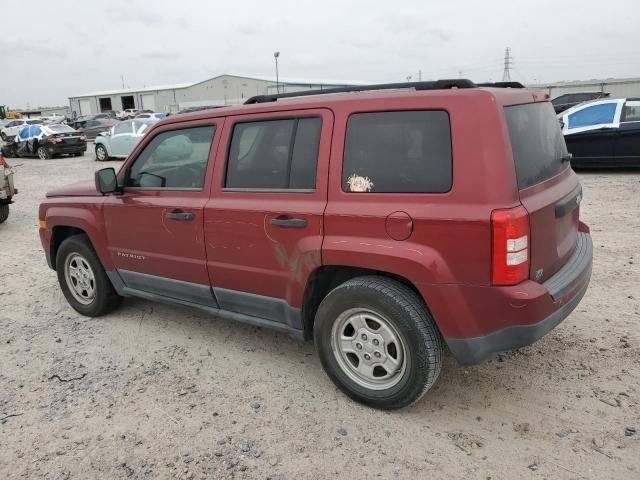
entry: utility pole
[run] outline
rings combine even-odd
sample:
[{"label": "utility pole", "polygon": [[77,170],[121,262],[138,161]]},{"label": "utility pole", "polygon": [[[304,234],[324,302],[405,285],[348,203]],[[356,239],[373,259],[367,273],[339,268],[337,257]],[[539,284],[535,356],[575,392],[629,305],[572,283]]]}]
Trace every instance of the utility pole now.
[{"label": "utility pole", "polygon": [[510,69],[513,63],[513,58],[510,53],[510,48],[506,47],[505,51],[504,62],[504,67],[502,79],[503,82],[507,82],[511,81],[510,74]]},{"label": "utility pole", "polygon": [[280,55],[280,53],[281,52],[278,51],[274,52],[275,65],[276,75],[276,86],[278,95],[280,93],[279,86],[279,82],[278,63],[278,59]]},{"label": "utility pole", "polygon": [[418,73],[418,78],[421,83],[422,80],[422,70],[419,70]]},{"label": "utility pole", "polygon": [[122,86],[123,89],[125,89],[125,85],[124,78],[123,74],[121,74]]}]

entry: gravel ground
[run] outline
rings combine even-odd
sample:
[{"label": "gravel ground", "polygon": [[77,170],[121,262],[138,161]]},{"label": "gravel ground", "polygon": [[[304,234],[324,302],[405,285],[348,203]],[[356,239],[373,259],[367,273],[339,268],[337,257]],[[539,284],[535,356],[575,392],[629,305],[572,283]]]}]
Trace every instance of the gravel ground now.
[{"label": "gravel ground", "polygon": [[591,225],[596,259],[591,287],[576,311],[549,335],[531,347],[497,356],[476,367],[460,367],[449,357],[437,384],[416,406],[396,412],[378,412],[350,401],[325,377],[311,343],[299,343],[282,334],[204,316],[192,310],[130,299],[116,312],[100,319],[83,318],[68,306],[58,287],[55,273],[47,268],[37,233],[37,207],[48,188],[91,178],[93,170],[103,166],[86,157],[49,160],[15,159],[19,192],[7,223],[0,225],[0,478],[86,479],[91,478],[211,478],[284,479],[351,478],[582,479],[640,479],[640,254],[640,175],[636,173],[581,173],[584,188],[583,219]]}]

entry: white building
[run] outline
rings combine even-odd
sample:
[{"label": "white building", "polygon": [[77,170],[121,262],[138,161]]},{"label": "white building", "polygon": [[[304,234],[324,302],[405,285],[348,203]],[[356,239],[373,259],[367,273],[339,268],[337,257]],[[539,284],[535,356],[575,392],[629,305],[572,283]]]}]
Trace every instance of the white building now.
[{"label": "white building", "polygon": [[240,104],[255,95],[272,94],[278,90],[282,93],[287,92],[342,87],[365,84],[365,82],[352,82],[302,79],[281,79],[277,84],[275,79],[248,77],[224,74],[197,83],[101,91],[69,97],[71,111],[79,116],[109,111],[117,111],[134,108],[151,110],[161,112],[174,113],[184,108],[196,106],[214,106]]},{"label": "white building", "polygon": [[536,85],[531,85],[531,87],[537,87],[545,89],[549,92],[551,98],[555,98],[561,95],[569,93],[604,92],[609,93],[611,98],[619,98],[640,97],[640,78],[625,78],[621,79],[611,78],[606,79],[597,79],[581,81],[567,81]]}]

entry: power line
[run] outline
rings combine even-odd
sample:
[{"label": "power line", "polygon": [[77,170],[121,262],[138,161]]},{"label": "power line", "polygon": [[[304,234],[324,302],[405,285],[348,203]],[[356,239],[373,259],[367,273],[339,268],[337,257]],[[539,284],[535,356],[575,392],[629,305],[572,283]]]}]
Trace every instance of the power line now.
[{"label": "power line", "polygon": [[513,64],[513,58],[510,54],[510,48],[506,47],[505,51],[504,60],[504,68],[503,72],[502,79],[503,82],[507,82],[511,81],[510,70],[510,69]]}]

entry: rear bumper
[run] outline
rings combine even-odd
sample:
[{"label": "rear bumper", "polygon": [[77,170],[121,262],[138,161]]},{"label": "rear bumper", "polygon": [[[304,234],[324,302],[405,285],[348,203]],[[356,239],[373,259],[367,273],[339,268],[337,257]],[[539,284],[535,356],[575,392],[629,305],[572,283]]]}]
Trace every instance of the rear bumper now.
[{"label": "rear bumper", "polygon": [[514,287],[486,287],[482,293],[475,292],[471,295],[471,304],[467,304],[468,312],[496,312],[501,318],[472,317],[467,324],[480,329],[488,320],[495,324],[500,324],[499,328],[477,335],[464,336],[443,334],[450,350],[459,363],[467,365],[480,363],[494,353],[518,348],[532,344],[554,328],[571,313],[584,296],[589,284],[592,266],[593,249],[590,235],[585,232],[579,232],[575,250],[571,257],[559,271],[542,285],[532,281],[526,281]]},{"label": "rear bumper", "polygon": [[76,144],[72,145],[58,144],[53,144],[47,147],[49,151],[52,155],[67,154],[82,153],[86,151],[87,147],[86,142]]}]

